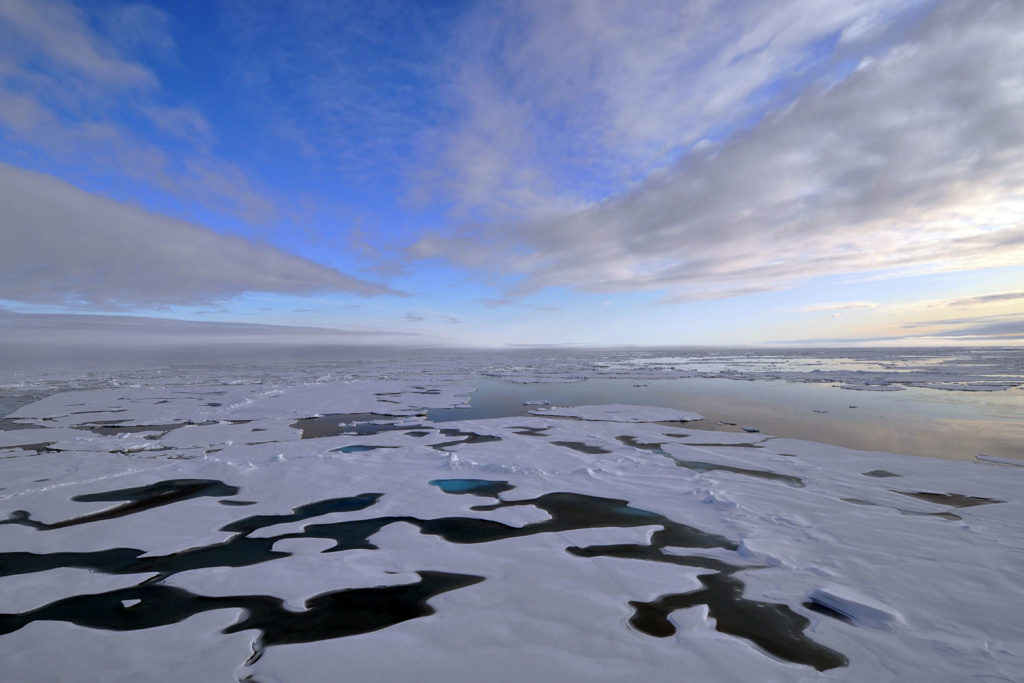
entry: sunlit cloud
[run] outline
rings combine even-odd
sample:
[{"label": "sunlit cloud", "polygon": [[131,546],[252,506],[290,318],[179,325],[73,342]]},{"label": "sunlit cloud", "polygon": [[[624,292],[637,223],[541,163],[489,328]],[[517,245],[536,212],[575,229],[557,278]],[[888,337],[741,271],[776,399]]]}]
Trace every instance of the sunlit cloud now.
[{"label": "sunlit cloud", "polygon": [[[621,194],[576,211],[548,210],[545,217],[466,224],[449,239],[426,235],[408,252],[412,258],[443,258],[464,267],[493,269],[495,263],[516,280],[508,292],[516,296],[555,286],[590,292],[664,290],[668,300],[694,300],[790,287],[817,276],[903,269],[944,272],[1024,263],[1024,90],[1024,79],[1016,65],[1024,62],[1024,42],[1018,29],[1024,22],[1024,7],[1014,2],[950,2],[935,6],[916,26],[887,34],[882,26],[873,30],[856,69],[841,79],[816,83],[784,109],[769,114],[752,127],[684,154],[677,164]],[[549,52],[551,64],[560,63],[557,52]],[[728,70],[714,72],[726,80]]]},{"label": "sunlit cloud", "polygon": [[840,4],[782,0],[768,4],[684,3],[667,0],[648,0],[639,12],[635,3],[612,0],[600,3],[573,0],[555,3],[533,0],[512,5],[485,4],[464,20],[449,52],[452,77],[445,92],[458,115],[433,132],[434,158],[440,164],[426,177],[447,194],[461,212],[505,217],[571,208],[600,199],[673,163],[680,152],[706,138],[715,138],[763,113],[765,105],[786,97],[785,89],[819,73],[821,55],[831,49],[871,40],[909,9],[924,4],[918,0],[864,0]]}]

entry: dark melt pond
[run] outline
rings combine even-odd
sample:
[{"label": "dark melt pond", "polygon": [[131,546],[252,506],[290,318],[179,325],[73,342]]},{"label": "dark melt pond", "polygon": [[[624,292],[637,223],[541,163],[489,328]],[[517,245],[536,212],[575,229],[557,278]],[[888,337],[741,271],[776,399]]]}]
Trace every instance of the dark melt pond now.
[{"label": "dark melt pond", "polygon": [[[783,604],[744,599],[744,585],[735,573],[758,568],[701,555],[664,551],[669,548],[737,550],[737,542],[630,505],[627,501],[558,491],[529,499],[507,500],[498,497],[514,488],[508,481],[452,478],[428,482],[446,493],[491,498],[496,502],[472,506],[473,512],[484,513],[509,507],[532,506],[548,514],[548,519],[516,527],[481,516],[440,517],[388,516],[307,524],[300,531],[253,538],[253,532],[280,524],[301,522],[336,512],[355,512],[375,506],[383,494],[369,493],[310,502],[285,513],[245,516],[221,527],[232,535],[225,541],[161,556],[128,547],[86,552],[0,552],[0,576],[40,572],[62,567],[76,567],[113,574],[147,576],[138,586],[100,593],[72,596],[20,614],[0,614],[0,637],[36,621],[62,621],[92,628],[127,631],[173,624],[210,609],[243,608],[246,615],[224,633],[253,629],[260,631],[253,660],[268,646],[324,640],[370,632],[435,612],[427,601],[443,592],[464,589],[487,579],[479,575],[421,570],[414,584],[332,591],[308,599],[302,612],[284,609],[282,599],[267,595],[204,596],[162,583],[176,573],[200,568],[250,566],[290,556],[272,548],[279,540],[317,537],[335,542],[325,553],[377,548],[369,539],[390,524],[404,523],[454,544],[477,544],[580,529],[656,527],[648,543],[564,548],[579,558],[622,558],[707,569],[701,590],[664,595],[650,602],[631,601],[634,613],[629,622],[634,629],[657,638],[675,633],[668,616],[677,609],[706,604],[719,632],[748,640],[769,653],[786,660],[823,670],[847,665],[845,656],[809,638],[805,633],[810,621]],[[119,517],[158,507],[209,496],[228,506],[239,488],[214,480],[166,480],[144,486],[80,495],[72,500],[120,502],[108,509],[50,523],[35,521],[27,511],[14,511],[4,523],[26,525],[43,534],[61,528]]]}]

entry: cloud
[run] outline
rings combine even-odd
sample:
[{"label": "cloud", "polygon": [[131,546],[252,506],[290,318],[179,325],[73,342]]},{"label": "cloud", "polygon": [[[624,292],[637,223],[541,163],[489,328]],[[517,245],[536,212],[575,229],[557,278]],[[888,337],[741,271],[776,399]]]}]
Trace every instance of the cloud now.
[{"label": "cloud", "polygon": [[[140,180],[173,196],[196,202],[206,207],[231,213],[251,223],[264,224],[279,216],[275,204],[253,186],[244,171],[237,165],[201,151],[173,160],[158,146],[148,142],[118,123],[107,120],[70,120],[35,96],[6,91],[0,86],[0,129],[6,126],[14,138],[33,147],[35,156],[48,155],[65,165],[87,164],[94,176],[110,174],[133,180]],[[205,146],[213,140],[211,128],[202,115],[191,109],[146,105],[139,110],[158,129],[192,143]]]},{"label": "cloud", "polygon": [[899,342],[936,343],[947,343],[947,340],[967,343],[990,342],[998,343],[1024,341],[1024,318],[1019,314],[1007,314],[1003,315],[981,316],[939,320],[910,322],[902,324],[902,328],[914,331],[903,334],[892,334],[887,336],[824,338],[772,341],[771,344],[825,344],[829,343],[842,344]]},{"label": "cloud", "polygon": [[252,242],[237,236],[222,235],[200,225],[169,218],[82,191],[53,177],[0,163],[0,298],[31,303],[110,307],[209,303],[252,291],[300,294],[319,292],[349,292],[365,296],[400,293],[386,286],[362,280],[265,244]]},{"label": "cloud", "polygon": [[453,324],[461,324],[461,319],[450,315],[437,313],[411,311],[406,313],[404,318],[407,322],[416,323],[423,322],[429,319],[437,320]]},{"label": "cloud", "polygon": [[[167,14],[145,4],[129,4],[88,15],[65,0],[0,0],[0,134],[30,149],[34,161],[48,159],[60,168],[87,167],[91,180],[102,174],[143,182],[174,197],[233,214],[252,223],[266,223],[277,217],[276,205],[257,189],[241,168],[211,153],[216,137],[208,120],[195,107],[165,103],[158,76],[138,59],[139,53],[170,59],[176,53]],[[170,156],[159,143],[169,136],[175,138]]]},{"label": "cloud", "polygon": [[478,211],[502,217],[563,209],[601,197],[671,164],[681,151],[705,138],[720,135],[757,117],[771,100],[792,98],[793,85],[815,75],[820,56],[852,42],[868,40],[921,0],[864,0],[834,4],[803,0],[776,0],[770,3],[680,2],[676,0],[647,0],[639,12],[634,2],[575,0],[559,2],[528,0],[517,3],[484,3],[461,24],[449,49],[452,61],[445,97],[459,114],[436,129],[428,158],[441,163],[423,177],[448,195],[465,216]]},{"label": "cloud", "polygon": [[[792,102],[765,115],[756,124],[694,148],[670,168],[654,173],[628,191],[581,208],[497,223],[467,223],[449,237],[426,236],[408,250],[409,258],[446,258],[457,264],[491,272],[499,262],[517,281],[507,297],[561,285],[592,292],[664,290],[667,300],[689,300],[788,287],[816,276],[889,270],[948,271],[1024,263],[1024,81],[1018,64],[1024,63],[1024,5],[1016,2],[955,0],[931,6],[889,33],[884,15],[864,34],[867,12],[835,28],[864,54],[845,75],[814,79]],[[764,40],[740,40],[726,54],[735,59],[766,59],[765,73],[743,77],[742,93],[770,87],[780,68],[807,52],[796,50],[789,58],[774,53],[770,35],[789,35],[786,25],[758,32],[759,23],[750,29]],[[656,122],[631,121],[615,128],[615,136],[633,139],[660,123],[686,130],[679,142],[704,134],[708,127],[668,105],[656,104]],[[723,94],[704,122],[746,100],[744,96]],[[806,40],[823,35],[792,16],[795,34]],[[686,70],[661,84],[686,90]],[[716,68],[701,75],[725,78],[730,71]],[[648,109],[644,99],[632,98],[635,110]],[[700,62],[700,51],[683,55]],[[612,53],[629,62],[630,52]]]},{"label": "cloud", "polygon": [[178,107],[156,106],[151,105],[143,107],[144,113],[158,129],[187,141],[199,144],[207,144],[213,141],[215,137],[211,126],[204,116],[194,108],[184,106]]},{"label": "cloud", "polygon": [[973,325],[952,330],[947,330],[930,333],[934,336],[947,337],[962,337],[1011,340],[1020,339],[1024,340],[1024,319],[1017,319]]},{"label": "cloud", "polygon": [[873,309],[878,307],[878,303],[862,301],[849,301],[847,302],[835,302],[815,304],[793,309],[797,312],[826,312],[861,309]]},{"label": "cloud", "polygon": [[510,298],[483,298],[479,301],[486,309],[494,309],[503,307],[521,305],[518,300]]},{"label": "cloud", "polygon": [[905,328],[923,330],[916,335],[930,337],[954,337],[1010,340],[1019,338],[1024,339],[1024,317],[1019,313],[988,315],[926,321],[907,322],[901,326]]},{"label": "cloud", "polygon": [[1016,321],[1021,317],[1020,314],[1011,313],[1007,314],[972,316],[957,318],[950,318],[933,320],[915,321],[903,323],[902,327],[910,329],[932,327],[945,327],[969,325],[992,324],[1000,324],[1009,321]]},{"label": "cloud", "polygon": [[306,359],[322,348],[332,361],[346,348],[361,346],[360,357],[366,358],[366,346],[378,349],[389,346],[423,343],[423,337],[414,332],[372,329],[341,329],[203,321],[192,321],[147,317],[73,314],[23,314],[0,309],[0,326],[4,331],[4,342],[0,347],[0,361],[12,367],[28,367],[38,364],[52,369],[54,365],[72,359],[77,366],[93,362],[112,363],[122,367],[127,358],[130,362],[206,361],[220,359],[236,362],[240,359],[258,361],[265,358],[293,357],[296,347],[302,347]]},{"label": "cloud", "polygon": [[30,51],[43,57],[50,68],[67,69],[109,86],[124,87],[144,86],[153,88],[157,83],[156,78],[150,70],[124,59],[89,28],[87,19],[83,13],[67,3],[48,0],[0,0],[0,28],[14,29],[0,32],[10,46]]},{"label": "cloud", "polygon": [[774,344],[866,343],[905,342],[936,343],[936,340],[953,340],[970,343],[985,342],[1013,342],[1024,339],[1024,320],[1019,313],[938,320],[909,322],[900,326],[905,329],[914,330],[912,333],[870,337],[852,337],[821,339],[807,339],[770,342]]},{"label": "cloud", "polygon": [[945,301],[941,305],[949,307],[964,307],[1024,299],[1024,292],[1019,291],[1015,292],[1005,292],[988,294],[954,299]]}]

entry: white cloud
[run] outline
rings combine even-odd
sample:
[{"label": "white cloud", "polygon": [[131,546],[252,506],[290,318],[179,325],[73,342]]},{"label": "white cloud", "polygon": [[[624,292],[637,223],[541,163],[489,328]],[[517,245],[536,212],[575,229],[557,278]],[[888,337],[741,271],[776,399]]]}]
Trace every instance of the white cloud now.
[{"label": "white cloud", "polygon": [[798,312],[829,312],[846,310],[865,309],[873,309],[878,307],[877,303],[862,301],[848,301],[846,302],[833,302],[816,304],[805,306],[795,309]]},{"label": "white cloud", "polygon": [[[810,87],[788,107],[770,114],[751,129],[683,157],[673,168],[653,175],[628,192],[577,211],[501,225],[466,225],[451,239],[426,237],[410,249],[409,256],[444,258],[493,272],[496,264],[521,277],[512,295],[552,286],[568,286],[587,291],[665,290],[668,302],[786,287],[815,276],[897,269],[948,271],[1024,263],[1024,72],[1024,4],[994,0],[945,2],[925,12],[892,36],[872,37],[874,57],[844,79]],[[683,112],[661,114],[664,125],[700,130]],[[760,40],[741,43],[753,50],[772,50],[768,37],[788,30],[780,25]],[[735,105],[742,96],[721,94],[726,109]],[[769,76],[746,76],[751,84],[768,84]],[[774,58],[766,74],[788,62]],[[798,24],[796,35],[817,35]]]},{"label": "white cloud", "polygon": [[114,307],[205,303],[225,299],[250,291],[302,294],[321,292],[349,292],[366,296],[399,293],[381,284],[365,281],[265,244],[252,242],[237,236],[222,235],[202,226],[169,218],[82,191],[55,178],[0,163],[0,298],[30,303]]},{"label": "white cloud", "polygon": [[[211,150],[217,139],[209,122],[195,107],[163,102],[158,77],[137,58],[139,52],[170,58],[175,50],[167,14],[143,4],[122,5],[90,16],[64,0],[0,0],[0,132],[16,143],[31,147],[37,159],[49,158],[59,166],[84,166],[94,175],[104,174],[144,182],[179,199],[233,214],[249,222],[266,223],[278,216],[275,207],[238,166],[218,157]],[[186,142],[184,153],[171,157],[153,140],[152,133],[174,136]],[[134,114],[149,122],[150,128],[125,124]]]},{"label": "white cloud", "polygon": [[776,0],[770,3],[687,2],[652,0],[647,2],[570,0],[561,2],[529,1],[513,4],[485,3],[461,26],[452,48],[451,84],[446,94],[461,114],[453,130],[447,121],[436,133],[432,157],[442,162],[434,180],[468,216],[475,210],[502,217],[566,208],[604,195],[671,163],[682,149],[741,124],[762,111],[768,101],[788,98],[789,83],[813,75],[814,58],[838,41],[847,52],[855,42],[864,43],[909,8],[922,4],[921,0],[864,0],[854,1]]}]

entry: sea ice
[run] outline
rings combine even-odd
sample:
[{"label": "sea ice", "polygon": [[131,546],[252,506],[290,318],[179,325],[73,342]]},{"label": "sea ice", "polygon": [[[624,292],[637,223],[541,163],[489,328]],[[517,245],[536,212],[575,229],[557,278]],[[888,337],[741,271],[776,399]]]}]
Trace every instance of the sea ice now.
[{"label": "sea ice", "polygon": [[[271,386],[234,372],[230,386],[196,374],[187,386],[135,378],[140,386],[65,392],[19,408],[19,419],[44,428],[0,432],[0,520],[0,659],[5,680],[149,680],[337,680],[340,671],[351,680],[678,680],[680,675],[714,681],[1014,680],[1024,666],[1024,629],[1017,606],[1024,600],[1024,479],[1017,468],[861,451],[761,434],[662,424],[701,419],[694,413],[641,406],[601,405],[533,411],[533,415],[436,423],[412,417],[426,408],[459,406],[473,387],[469,374],[409,368],[351,369],[352,377],[304,383],[298,370]],[[304,439],[295,422],[318,415],[357,414],[394,411],[375,427]],[[758,619],[729,619],[763,612],[779,627],[758,630]],[[62,452],[14,450],[40,441],[54,443]],[[585,368],[570,367],[545,375],[539,376],[579,376]],[[117,431],[121,429],[176,425],[173,429]],[[899,477],[864,476],[881,470]]]}]

